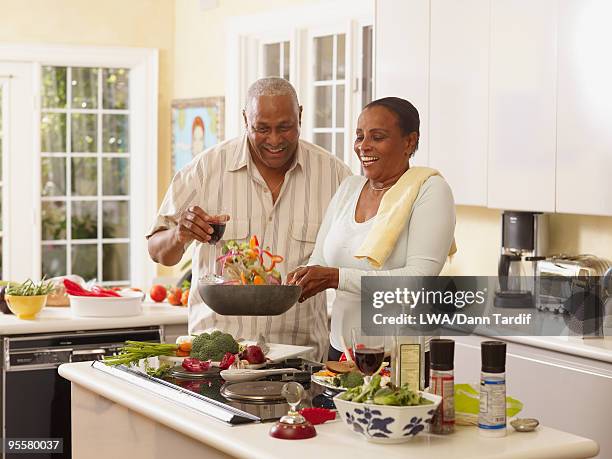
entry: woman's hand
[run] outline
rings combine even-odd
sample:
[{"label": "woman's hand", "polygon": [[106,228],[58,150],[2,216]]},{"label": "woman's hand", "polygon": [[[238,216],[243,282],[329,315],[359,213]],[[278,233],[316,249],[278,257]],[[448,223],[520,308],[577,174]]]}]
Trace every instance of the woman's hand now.
[{"label": "woman's hand", "polygon": [[302,287],[302,292],[299,301],[300,303],[322,291],[331,288],[337,289],[339,280],[339,270],[336,268],[332,268],[317,265],[313,266],[300,267],[291,272],[287,276],[287,285],[298,285]]}]

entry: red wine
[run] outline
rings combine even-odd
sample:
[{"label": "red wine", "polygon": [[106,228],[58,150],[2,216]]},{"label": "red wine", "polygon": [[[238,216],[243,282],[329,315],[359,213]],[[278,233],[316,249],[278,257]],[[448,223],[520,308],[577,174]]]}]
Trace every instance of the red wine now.
[{"label": "red wine", "polygon": [[361,348],[355,350],[355,362],[357,366],[364,374],[368,375],[372,375],[380,366],[384,358],[384,350],[382,349]]},{"label": "red wine", "polygon": [[219,241],[220,241],[223,235],[225,230],[226,224],[225,222],[222,222],[218,223],[210,223],[210,226],[213,228],[214,232],[210,235],[211,238],[209,242],[211,244],[215,244]]}]

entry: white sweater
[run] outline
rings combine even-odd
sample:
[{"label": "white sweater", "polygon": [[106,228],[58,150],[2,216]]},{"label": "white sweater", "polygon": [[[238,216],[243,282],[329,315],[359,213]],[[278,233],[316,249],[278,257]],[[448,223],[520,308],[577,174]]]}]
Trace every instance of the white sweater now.
[{"label": "white sweater", "polygon": [[455,224],[455,209],[452,193],[446,181],[441,176],[432,176],[421,187],[411,213],[393,251],[380,270],[375,270],[364,260],[357,260],[353,255],[361,245],[374,222],[373,218],[365,222],[359,223],[355,221],[356,204],[367,179],[362,176],[350,176],[343,181],[330,203],[318,233],[315,247],[308,264],[339,268],[339,284],[332,308],[330,343],[336,350],[343,350],[340,337],[343,336],[346,344],[350,346],[351,328],[359,327],[361,319],[361,276],[434,276],[439,274],[443,267],[453,240]]}]

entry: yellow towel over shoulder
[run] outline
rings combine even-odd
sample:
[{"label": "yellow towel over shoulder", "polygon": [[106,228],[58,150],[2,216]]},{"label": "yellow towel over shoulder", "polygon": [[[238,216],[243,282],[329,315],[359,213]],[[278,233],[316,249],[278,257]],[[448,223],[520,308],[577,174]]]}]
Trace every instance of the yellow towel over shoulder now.
[{"label": "yellow towel over shoulder", "polygon": [[[385,194],[382,199],[372,227],[364,241],[355,254],[355,258],[361,259],[366,258],[374,268],[380,269],[392,252],[411,212],[413,206],[423,183],[432,176],[440,175],[437,170],[425,167],[414,167],[407,170],[400,178]],[[457,251],[454,239],[449,250],[449,257]]]}]

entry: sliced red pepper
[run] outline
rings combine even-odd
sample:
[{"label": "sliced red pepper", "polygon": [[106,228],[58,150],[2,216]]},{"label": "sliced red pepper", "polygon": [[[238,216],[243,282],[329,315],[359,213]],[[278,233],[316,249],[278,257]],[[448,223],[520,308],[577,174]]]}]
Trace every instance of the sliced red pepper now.
[{"label": "sliced red pepper", "polygon": [[206,371],[210,368],[211,362],[209,361],[202,361],[198,359],[194,358],[187,358],[182,361],[182,366],[186,371],[193,372],[202,372]]},{"label": "sliced red pepper", "polygon": [[223,357],[219,365],[220,370],[225,370],[229,368],[235,361],[237,357],[233,354],[229,352],[227,352]]}]

